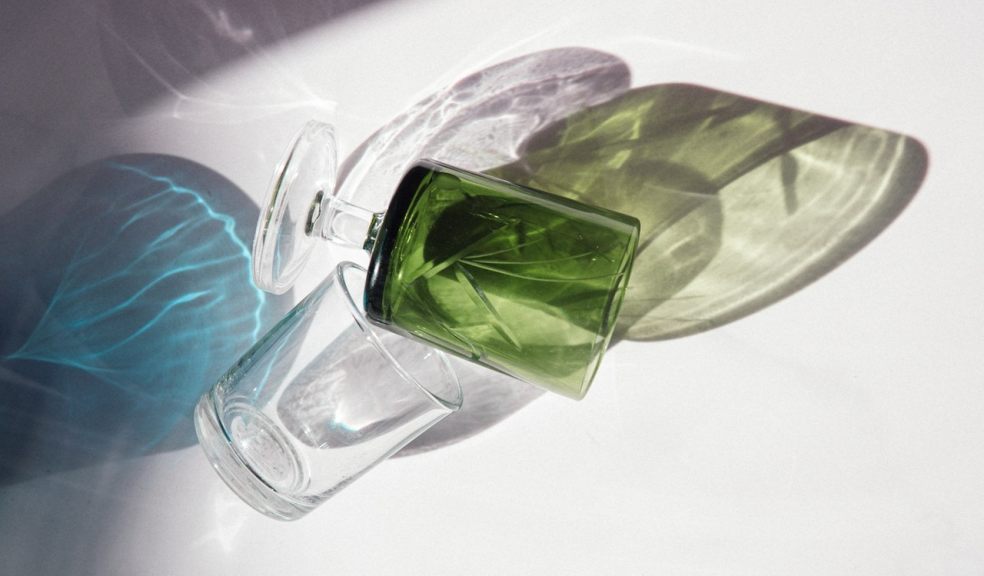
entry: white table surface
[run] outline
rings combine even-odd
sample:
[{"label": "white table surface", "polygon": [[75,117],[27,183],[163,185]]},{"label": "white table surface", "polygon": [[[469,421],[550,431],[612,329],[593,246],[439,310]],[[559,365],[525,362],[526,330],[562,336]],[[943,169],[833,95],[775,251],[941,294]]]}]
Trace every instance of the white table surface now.
[{"label": "white table surface", "polygon": [[[197,446],[44,475],[0,488],[0,573],[7,574],[725,574],[984,574],[984,266],[980,260],[984,241],[984,66],[984,8],[969,2],[661,2],[391,0],[358,7],[236,57],[180,78],[128,46],[124,3],[73,1],[42,5],[16,0],[0,9],[0,109],[29,145],[22,145],[0,124],[0,214],[8,212],[59,175],[93,160],[139,151],[190,159],[223,175],[258,202],[284,144],[305,119],[317,116],[337,124],[343,157],[381,125],[439,87],[505,58],[558,46],[584,46],[614,53],[630,64],[634,84],[693,83],[914,136],[929,150],[929,171],[914,201],[888,229],[854,257],[803,290],[744,319],[694,336],[659,342],[623,342],[610,351],[589,396],[580,403],[545,395],[471,438],[434,451],[388,460],[302,521],[287,524],[265,518],[239,502],[214,474]],[[271,28],[285,15],[258,3],[176,0],[132,8],[198,15],[197,26],[234,41]],[[131,58],[133,78],[110,74],[110,57]],[[140,85],[152,86],[151,97],[132,98]],[[318,279],[310,273],[300,283],[309,288]]]}]

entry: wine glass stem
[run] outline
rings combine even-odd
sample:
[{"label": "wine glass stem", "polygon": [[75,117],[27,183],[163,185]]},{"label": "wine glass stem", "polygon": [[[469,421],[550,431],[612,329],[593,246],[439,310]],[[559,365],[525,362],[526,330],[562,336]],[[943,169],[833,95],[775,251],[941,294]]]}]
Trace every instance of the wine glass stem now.
[{"label": "wine glass stem", "polygon": [[319,191],[311,207],[307,229],[309,234],[315,234],[321,238],[342,246],[362,248],[370,252],[383,217],[383,212],[374,212],[352,204],[333,195],[327,202],[323,201],[324,191]]}]

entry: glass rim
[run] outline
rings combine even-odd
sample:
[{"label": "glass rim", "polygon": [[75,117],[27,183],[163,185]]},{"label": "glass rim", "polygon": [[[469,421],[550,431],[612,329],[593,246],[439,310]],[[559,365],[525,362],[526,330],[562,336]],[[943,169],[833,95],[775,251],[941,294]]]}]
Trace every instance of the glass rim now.
[{"label": "glass rim", "polygon": [[[454,412],[461,408],[463,400],[463,394],[459,380],[446,354],[435,348],[429,347],[444,370],[449,379],[454,398],[447,398],[431,389],[414,376],[395,358],[378,336],[376,327],[369,320],[358,303],[354,299],[345,276],[345,272],[354,271],[366,273],[366,269],[354,262],[344,261],[337,265],[334,272],[336,281],[344,295],[351,314],[356,323],[379,353],[386,359],[402,378],[413,385],[421,391],[431,400],[449,411]],[[414,341],[418,345],[426,347],[428,345]]]}]

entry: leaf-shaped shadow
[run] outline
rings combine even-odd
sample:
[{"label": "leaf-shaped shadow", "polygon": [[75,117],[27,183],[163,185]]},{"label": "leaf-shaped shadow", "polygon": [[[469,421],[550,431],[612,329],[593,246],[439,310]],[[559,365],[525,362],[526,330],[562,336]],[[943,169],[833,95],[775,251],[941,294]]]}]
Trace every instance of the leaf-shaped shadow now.
[{"label": "leaf-shaped shadow", "polygon": [[174,157],[138,155],[98,162],[64,176],[7,217],[3,231],[5,319],[0,336],[2,435],[0,442],[0,481],[28,477],[37,473],[191,444],[194,436],[187,419],[198,396],[266,329],[282,307],[251,285],[248,244],[258,210],[229,181],[202,167]]},{"label": "leaf-shaped shadow", "polygon": [[911,138],[693,85],[663,85],[638,88],[553,124],[528,141],[520,161],[488,171],[503,178],[636,216],[642,222],[642,236],[616,337],[652,341],[696,333],[746,316],[788,295],[831,270],[874,238],[898,215],[919,188],[928,162],[924,148]]}]

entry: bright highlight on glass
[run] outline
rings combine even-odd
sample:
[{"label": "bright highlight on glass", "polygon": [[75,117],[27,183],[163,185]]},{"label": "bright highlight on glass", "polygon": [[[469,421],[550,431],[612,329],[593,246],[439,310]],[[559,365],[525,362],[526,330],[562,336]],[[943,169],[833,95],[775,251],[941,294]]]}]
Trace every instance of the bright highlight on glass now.
[{"label": "bright highlight on glass", "polygon": [[195,418],[200,443],[219,475],[242,499],[261,512],[278,519],[293,520],[303,516],[462,405],[460,386],[444,354],[430,347],[371,325],[361,311],[365,271],[352,263],[343,263],[233,366],[199,402]]}]

